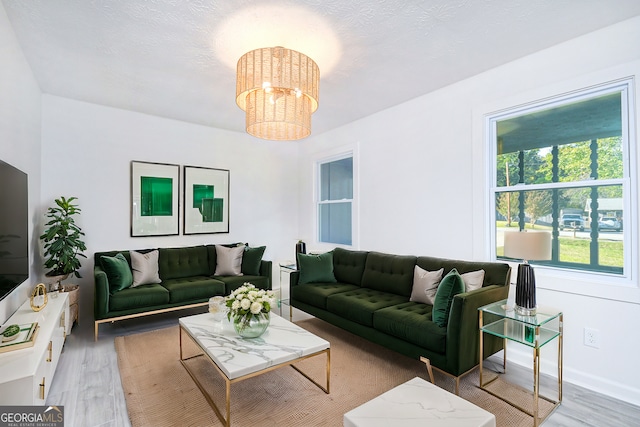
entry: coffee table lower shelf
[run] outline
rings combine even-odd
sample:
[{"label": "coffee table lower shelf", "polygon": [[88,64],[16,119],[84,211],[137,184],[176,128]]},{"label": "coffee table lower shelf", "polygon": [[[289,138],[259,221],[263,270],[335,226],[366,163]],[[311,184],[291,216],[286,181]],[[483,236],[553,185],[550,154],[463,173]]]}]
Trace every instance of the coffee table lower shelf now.
[{"label": "coffee table lower shelf", "polygon": [[[330,394],[330,347],[326,349],[263,369],[245,375],[230,379],[206,353],[199,343],[180,325],[180,362],[191,377],[219,419],[225,426],[229,427],[231,424],[230,403],[231,399],[231,384],[239,382],[283,367],[290,366],[326,393]],[[199,357],[205,357],[214,367],[225,382],[225,415],[220,409],[196,375],[190,368],[186,362]],[[326,385],[322,385],[301,370],[293,364],[306,359],[322,355],[326,353]],[[185,358],[183,354],[183,332],[196,344],[203,353],[191,356]]]}]

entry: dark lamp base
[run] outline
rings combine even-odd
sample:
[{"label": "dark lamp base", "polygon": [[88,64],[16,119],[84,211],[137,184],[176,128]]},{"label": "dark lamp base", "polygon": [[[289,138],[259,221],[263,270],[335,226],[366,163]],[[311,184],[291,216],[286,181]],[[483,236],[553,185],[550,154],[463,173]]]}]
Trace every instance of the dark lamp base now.
[{"label": "dark lamp base", "polygon": [[520,264],[518,267],[518,271],[516,287],[516,299],[515,297],[516,313],[527,316],[531,316],[536,314],[536,297],[535,278],[533,268],[528,264]]}]

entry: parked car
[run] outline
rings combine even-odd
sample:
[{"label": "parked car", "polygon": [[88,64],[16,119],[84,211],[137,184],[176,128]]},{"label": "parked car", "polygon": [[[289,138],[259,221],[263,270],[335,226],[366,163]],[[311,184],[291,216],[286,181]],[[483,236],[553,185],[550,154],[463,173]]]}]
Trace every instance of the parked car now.
[{"label": "parked car", "polygon": [[584,231],[584,220],[581,214],[563,214],[559,226],[560,230],[569,229],[574,230],[576,229],[580,231]]},{"label": "parked car", "polygon": [[620,222],[614,217],[602,217],[598,222],[598,228],[603,231],[605,230],[609,230],[620,231],[622,227]]}]

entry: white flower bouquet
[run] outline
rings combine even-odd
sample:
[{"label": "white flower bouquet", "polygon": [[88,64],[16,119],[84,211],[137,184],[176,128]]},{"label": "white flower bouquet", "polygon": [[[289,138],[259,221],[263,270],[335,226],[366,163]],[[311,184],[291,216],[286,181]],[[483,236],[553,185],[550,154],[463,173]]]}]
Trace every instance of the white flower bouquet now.
[{"label": "white flower bouquet", "polygon": [[226,297],[226,305],[229,309],[227,316],[230,321],[232,318],[235,326],[243,330],[243,326],[248,326],[253,319],[268,318],[272,306],[275,302],[275,295],[273,291],[269,290],[258,289],[253,284],[246,282],[240,287],[233,291],[230,295]]}]

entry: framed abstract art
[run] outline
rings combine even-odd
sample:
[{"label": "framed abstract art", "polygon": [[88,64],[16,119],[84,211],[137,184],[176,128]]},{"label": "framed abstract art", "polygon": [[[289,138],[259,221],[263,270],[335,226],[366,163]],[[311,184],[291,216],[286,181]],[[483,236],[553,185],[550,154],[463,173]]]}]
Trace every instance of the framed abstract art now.
[{"label": "framed abstract art", "polygon": [[183,204],[184,234],[229,233],[229,170],[188,166],[184,166],[184,199]]},{"label": "framed abstract art", "polygon": [[150,236],[179,235],[179,165],[131,161],[131,237]]}]

